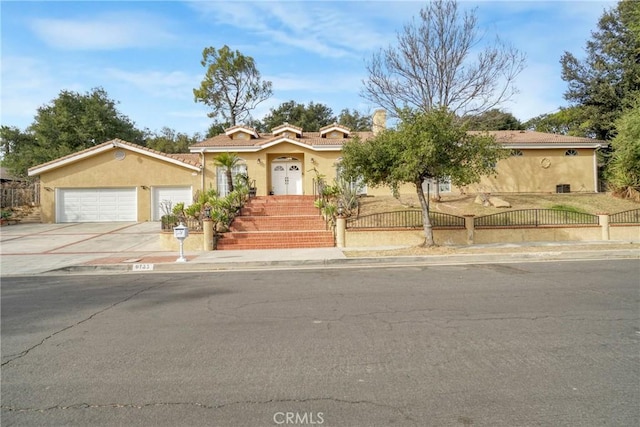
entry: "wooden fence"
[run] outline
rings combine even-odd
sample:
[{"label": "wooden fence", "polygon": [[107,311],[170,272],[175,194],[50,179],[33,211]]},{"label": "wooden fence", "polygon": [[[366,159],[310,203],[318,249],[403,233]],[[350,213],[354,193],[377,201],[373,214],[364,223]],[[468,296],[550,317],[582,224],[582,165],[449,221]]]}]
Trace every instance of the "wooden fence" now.
[{"label": "wooden fence", "polygon": [[0,188],[0,208],[12,208],[24,206],[34,206],[40,204],[40,188],[39,183],[25,183],[17,185],[16,184],[4,185]]}]

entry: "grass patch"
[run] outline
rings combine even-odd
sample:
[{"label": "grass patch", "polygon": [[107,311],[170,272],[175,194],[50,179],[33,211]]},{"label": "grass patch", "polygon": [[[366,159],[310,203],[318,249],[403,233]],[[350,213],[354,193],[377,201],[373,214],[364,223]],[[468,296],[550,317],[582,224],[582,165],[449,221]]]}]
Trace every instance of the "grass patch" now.
[{"label": "grass patch", "polygon": [[590,213],[585,210],[574,206],[563,204],[554,204],[556,205],[552,205],[549,209],[555,210],[566,211],[577,213],[583,213],[585,214]]}]

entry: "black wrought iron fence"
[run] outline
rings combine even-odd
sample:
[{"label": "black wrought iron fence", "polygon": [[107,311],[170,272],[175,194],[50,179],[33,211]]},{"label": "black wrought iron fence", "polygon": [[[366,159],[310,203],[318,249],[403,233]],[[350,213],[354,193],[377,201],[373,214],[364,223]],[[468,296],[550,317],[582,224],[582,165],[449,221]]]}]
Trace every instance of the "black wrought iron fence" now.
[{"label": "black wrought iron fence", "polygon": [[[422,210],[405,210],[403,211],[387,212],[367,215],[348,219],[346,225],[348,229],[385,228],[423,228]],[[465,228],[465,218],[440,212],[430,212],[429,216],[431,223],[434,228],[442,227],[451,228]]]},{"label": "black wrought iron fence", "polygon": [[631,210],[625,211],[610,215],[609,222],[611,224],[640,224],[640,209],[633,209]]},{"label": "black wrought iron fence", "polygon": [[[167,232],[173,232],[173,228],[179,225],[178,219],[174,216],[164,216],[161,220],[161,227],[162,231]],[[203,231],[202,223],[199,219],[193,218],[187,218],[182,222],[188,227],[189,231]]]},{"label": "black wrought iron fence", "polygon": [[523,210],[516,210],[478,217],[474,218],[474,226],[477,227],[524,226],[574,225],[599,225],[599,219],[597,215],[564,210],[544,209],[525,209]]}]

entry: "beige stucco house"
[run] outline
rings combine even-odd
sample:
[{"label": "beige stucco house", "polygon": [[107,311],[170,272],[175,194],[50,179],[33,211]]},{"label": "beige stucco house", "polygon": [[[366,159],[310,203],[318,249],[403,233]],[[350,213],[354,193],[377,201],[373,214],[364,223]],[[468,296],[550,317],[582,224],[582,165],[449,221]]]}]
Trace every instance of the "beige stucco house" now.
[{"label": "beige stucco house", "polygon": [[[190,203],[197,190],[214,188],[223,194],[227,191],[226,175],[214,165],[214,158],[221,152],[235,152],[242,160],[235,173],[246,173],[259,195],[314,195],[315,182],[320,176],[330,183],[337,175],[343,143],[358,135],[362,141],[370,138],[385,126],[385,112],[378,111],[374,117],[373,132],[354,132],[338,124],[329,125],[316,132],[306,132],[301,128],[285,123],[264,134],[242,125],[227,129],[225,133],[203,141],[190,147],[191,154],[169,155],[119,140],[114,140],[29,169],[29,176],[40,175],[42,216],[43,222],[124,221],[141,221],[158,220],[161,215],[161,201]],[[439,183],[441,192],[490,192],[494,193],[517,192],[556,192],[558,188],[575,192],[596,192],[598,188],[596,151],[607,143],[591,139],[526,131],[494,131],[495,138],[513,154],[496,165],[497,175],[483,178],[481,182],[464,188],[452,188],[447,181]],[[389,195],[389,188],[370,188],[363,190],[370,195]],[[408,186],[400,190],[413,194],[415,190]]]},{"label": "beige stucco house", "polygon": [[[240,126],[227,129],[226,133],[206,140],[190,147],[191,153],[201,153],[205,169],[224,180],[224,176],[211,166],[217,153],[230,151],[237,153],[243,160],[241,168],[256,184],[258,195],[275,194],[313,194],[314,180],[320,174],[330,183],[336,177],[341,154],[342,145],[356,134],[362,140],[366,140],[385,127],[385,112],[376,112],[373,132],[351,132],[348,128],[335,124],[323,128],[318,132],[305,132],[301,128],[287,124],[276,127],[268,134],[260,134],[251,128]],[[496,193],[519,192],[523,193],[556,192],[558,186],[573,192],[598,192],[596,151],[608,144],[593,139],[528,131],[489,131],[504,148],[510,150],[511,156],[498,162],[495,175],[484,177],[479,183],[463,188],[454,188],[446,181],[439,184],[441,192],[487,192]],[[369,188],[365,191],[370,195],[390,194],[390,188]],[[412,186],[406,186],[400,191],[414,193]]]}]

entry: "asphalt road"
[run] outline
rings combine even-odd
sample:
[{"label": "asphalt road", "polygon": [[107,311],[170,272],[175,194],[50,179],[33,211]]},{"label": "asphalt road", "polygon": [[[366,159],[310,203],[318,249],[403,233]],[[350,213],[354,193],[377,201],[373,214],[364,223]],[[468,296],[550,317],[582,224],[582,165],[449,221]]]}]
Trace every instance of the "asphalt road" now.
[{"label": "asphalt road", "polygon": [[127,274],[103,276],[50,276],[3,278],[1,291],[2,349],[2,425],[253,426],[294,425],[352,426],[636,426],[640,424],[640,263],[636,260],[405,267],[182,274]]}]

